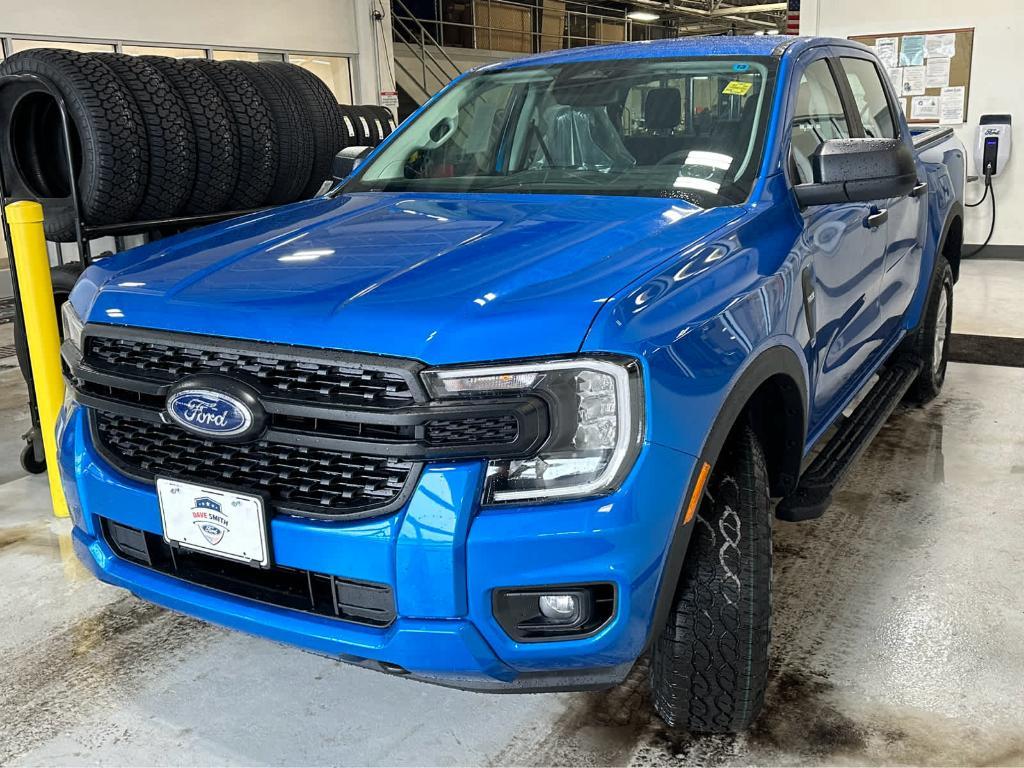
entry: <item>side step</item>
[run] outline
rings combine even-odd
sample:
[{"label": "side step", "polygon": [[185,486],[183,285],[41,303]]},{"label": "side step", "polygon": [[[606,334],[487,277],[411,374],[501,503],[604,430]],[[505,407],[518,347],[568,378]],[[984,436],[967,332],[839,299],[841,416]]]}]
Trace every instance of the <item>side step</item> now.
[{"label": "side step", "polygon": [[780,520],[799,521],[820,517],[831,503],[833,490],[838,486],[854,463],[876,435],[916,378],[922,366],[920,360],[902,359],[893,362],[884,370],[873,388],[825,445],[802,475],[794,492],[780,501],[775,513]]}]

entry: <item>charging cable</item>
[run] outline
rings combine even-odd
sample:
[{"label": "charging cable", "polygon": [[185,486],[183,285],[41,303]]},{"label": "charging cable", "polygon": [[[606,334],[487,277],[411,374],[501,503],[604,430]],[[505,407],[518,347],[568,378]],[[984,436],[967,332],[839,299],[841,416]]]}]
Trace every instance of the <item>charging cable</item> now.
[{"label": "charging cable", "polygon": [[991,197],[991,222],[989,232],[984,242],[976,248],[971,251],[966,253],[962,253],[961,258],[968,258],[974,256],[983,250],[990,242],[993,236],[996,222],[996,199],[993,185],[992,184],[991,165],[986,165],[984,181],[985,189],[982,197],[976,203],[965,203],[965,206],[971,208],[980,206],[987,198]]}]

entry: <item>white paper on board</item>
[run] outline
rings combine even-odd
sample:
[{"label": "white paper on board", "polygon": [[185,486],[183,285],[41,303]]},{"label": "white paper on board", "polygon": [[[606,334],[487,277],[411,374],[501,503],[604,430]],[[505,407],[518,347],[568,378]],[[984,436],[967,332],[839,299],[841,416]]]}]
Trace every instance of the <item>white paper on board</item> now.
[{"label": "white paper on board", "polygon": [[940,33],[926,35],[925,42],[925,54],[927,58],[951,58],[955,56],[956,46],[956,33]]},{"label": "white paper on board", "polygon": [[902,95],[903,91],[903,84],[904,80],[903,73],[903,68],[897,67],[887,69],[888,76],[896,93]]},{"label": "white paper on board", "polygon": [[926,89],[925,85],[926,81],[926,66],[909,66],[903,68],[903,88],[902,92],[904,96],[909,96],[924,95]]},{"label": "white paper on board", "polygon": [[910,99],[911,107],[910,118],[916,120],[939,120],[939,96],[915,96]]},{"label": "white paper on board", "polygon": [[950,58],[936,58],[927,58],[926,69],[926,88],[943,88],[949,86],[950,64]]},{"label": "white paper on board", "polygon": [[898,66],[898,38],[889,37],[887,38],[878,38],[875,42],[875,53],[886,68],[893,68]]},{"label": "white paper on board", "polygon": [[963,86],[942,88],[939,105],[939,121],[941,125],[955,125],[964,123],[965,90]]},{"label": "white paper on board", "polygon": [[925,35],[907,35],[902,37],[901,41],[899,61],[900,66],[908,67],[911,66],[920,66],[924,64],[925,56]]}]

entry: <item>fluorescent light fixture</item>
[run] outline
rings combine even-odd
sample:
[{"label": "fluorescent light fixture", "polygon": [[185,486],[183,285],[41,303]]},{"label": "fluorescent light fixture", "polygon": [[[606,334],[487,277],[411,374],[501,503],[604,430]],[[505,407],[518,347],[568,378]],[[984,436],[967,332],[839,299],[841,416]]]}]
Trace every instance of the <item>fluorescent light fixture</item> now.
[{"label": "fluorescent light fixture", "polygon": [[653,12],[636,10],[628,13],[627,18],[637,21],[646,22],[652,22],[659,19],[660,15]]}]

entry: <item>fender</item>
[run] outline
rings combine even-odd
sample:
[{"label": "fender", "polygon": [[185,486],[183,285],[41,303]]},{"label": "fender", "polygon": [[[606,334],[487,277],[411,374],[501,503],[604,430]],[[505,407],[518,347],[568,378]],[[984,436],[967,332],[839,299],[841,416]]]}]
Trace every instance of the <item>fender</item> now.
[{"label": "fender", "polygon": [[[948,211],[938,238],[935,242],[935,247],[927,273],[924,272],[926,263],[922,262],[922,272],[920,288],[912,303],[912,309],[915,314],[915,319],[912,325],[908,325],[905,339],[910,337],[919,329],[924,317],[924,307],[937,271],[938,257],[944,252],[951,227],[955,219],[964,220],[964,209],[960,201],[954,201]],[[955,263],[951,263],[954,285],[959,277],[959,258]]]},{"label": "fender", "polygon": [[683,509],[695,490],[701,467],[705,462],[714,467],[728,438],[754,393],[773,376],[783,373],[796,383],[801,406],[799,429],[799,448],[794,455],[798,458],[784,468],[783,474],[794,486],[798,479],[806,433],[808,394],[804,368],[797,354],[790,347],[779,344],[766,349],[744,368],[731,387],[705,439],[676,520],[673,536],[662,572],[654,614],[649,629],[645,650],[650,648],[667,619],[671,610],[693,526],[682,524]]}]

